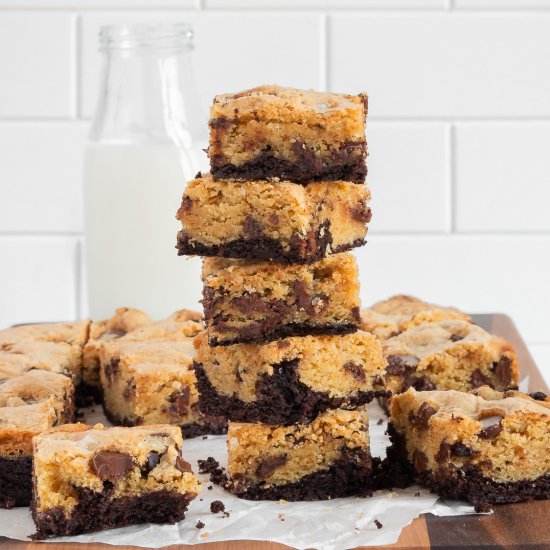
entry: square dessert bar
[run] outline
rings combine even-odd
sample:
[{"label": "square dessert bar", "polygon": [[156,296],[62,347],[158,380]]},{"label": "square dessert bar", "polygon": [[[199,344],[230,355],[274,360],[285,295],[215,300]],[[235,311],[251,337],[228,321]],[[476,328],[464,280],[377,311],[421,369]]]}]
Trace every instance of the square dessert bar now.
[{"label": "square dessert bar", "polygon": [[80,424],[69,424],[42,434],[34,439],[34,478],[31,511],[37,530],[34,539],[71,535],[141,523],[174,523],[183,519],[188,506],[200,491],[200,484],[191,471],[191,466],[181,457],[182,439],[180,430],[174,427],[162,425],[134,428],[104,428],[101,424],[91,427]]},{"label": "square dessert bar", "polygon": [[402,392],[412,386],[418,390],[446,390],[469,391],[482,385],[487,385],[502,390],[514,387],[518,384],[518,358],[512,345],[500,337],[489,334],[483,329],[466,321],[453,320],[415,326],[383,342],[383,349],[388,362],[386,383],[388,388],[395,394]]},{"label": "square dessert bar", "polygon": [[245,260],[232,260],[217,258],[207,258],[203,260],[203,302],[205,321],[207,325],[210,345],[271,341],[282,337],[315,334],[343,334],[353,332],[360,326],[358,269],[355,258],[347,253],[340,253],[307,265],[286,265],[272,262],[256,263]]},{"label": "square dessert bar", "polygon": [[[200,413],[198,405],[198,394],[193,364],[194,350],[192,338],[203,328],[200,323],[189,321],[186,325],[188,329],[186,336],[182,333],[176,342],[174,333],[166,332],[166,327],[156,327],[157,338],[170,333],[173,341],[152,339],[153,326],[144,327],[110,343],[104,342],[100,349],[100,375],[104,397],[103,406],[108,419],[115,424],[127,426],[156,424],[161,423],[179,426],[187,438],[206,433],[224,433],[226,428],[225,418],[205,416]],[[137,337],[142,333],[142,341]]]},{"label": "square dessert bar", "polygon": [[209,154],[212,174],[217,179],[225,178],[260,179],[279,178],[297,182],[307,182],[315,180],[342,180],[362,183],[366,175],[366,164],[367,148],[364,130],[368,107],[367,95],[363,93],[356,96],[300,90],[275,86],[262,86],[237,93],[216,96],[211,109]]},{"label": "square dessert bar", "polygon": [[74,388],[71,379],[60,374],[37,370],[25,371],[21,370],[19,375],[13,370],[0,368],[0,508],[10,508],[16,506],[29,506],[31,499],[32,477],[32,437],[57,425],[74,421]]},{"label": "square dessert bar", "polygon": [[364,409],[352,410],[337,410],[325,411],[309,424],[300,424],[289,426],[272,426],[263,424],[229,423],[228,434],[228,477],[224,484],[225,488],[239,497],[252,500],[275,500],[302,501],[354,496],[368,496],[372,494],[373,463],[370,453],[367,415]]},{"label": "square dessert bar", "polygon": [[362,329],[372,333],[382,339],[386,339],[396,335],[414,326],[426,323],[457,319],[471,321],[470,316],[452,307],[446,307],[428,303],[414,297],[406,295],[396,295],[386,300],[379,302],[368,308],[361,310],[361,323]]},{"label": "square dessert bar", "polygon": [[211,415],[224,415],[231,421],[276,424],[309,423],[327,409],[341,408],[350,409],[368,403],[376,396],[386,396],[384,378],[386,363],[379,340],[372,334],[360,331],[348,335],[291,337],[264,344],[240,344],[213,347],[209,346],[206,332],[201,333],[194,339],[197,352],[195,367],[198,383],[200,409],[203,413]]},{"label": "square dessert bar", "polygon": [[101,400],[101,385],[99,375],[99,349],[102,342],[111,342],[142,326],[150,324],[153,322],[149,316],[141,310],[130,308],[118,308],[113,317],[103,320],[91,323],[88,339],[83,349],[82,375],[81,388],[83,393],[94,396],[97,400]]},{"label": "square dessert bar", "polygon": [[179,233],[177,246],[179,254],[263,260],[274,260],[284,263],[306,263],[320,259],[332,253],[342,252],[364,244],[371,213],[369,206],[370,192],[365,186],[342,181],[330,183],[325,182],[313,183],[306,186],[285,181],[246,181],[224,180],[214,181],[209,174],[200,175],[186,187],[177,217],[181,221],[183,228]]},{"label": "square dessert bar", "polygon": [[80,347],[87,341],[90,327],[90,321],[86,320],[83,320],[70,323],[44,323],[20,325],[6,329],[0,331],[0,344],[6,344],[27,341],[49,342],[56,343],[61,342]]},{"label": "square dessert bar", "polygon": [[437,391],[417,392],[412,388],[392,399],[389,431],[393,443],[387,454],[393,461],[407,464],[413,479],[445,498],[468,500],[479,511],[486,511],[493,504],[550,498],[550,401],[542,393],[527,395],[516,391],[498,392],[484,386],[470,393],[451,391]]}]

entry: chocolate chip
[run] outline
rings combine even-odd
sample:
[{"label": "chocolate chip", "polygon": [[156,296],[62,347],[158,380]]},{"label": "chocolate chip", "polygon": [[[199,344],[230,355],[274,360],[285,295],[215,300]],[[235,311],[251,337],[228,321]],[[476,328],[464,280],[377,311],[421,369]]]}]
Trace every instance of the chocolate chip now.
[{"label": "chocolate chip", "polygon": [[464,339],[464,337],[460,335],[456,334],[451,334],[450,339],[451,341],[456,342],[460,341],[460,340]]},{"label": "chocolate chip", "polygon": [[217,117],[219,118],[214,118],[209,120],[208,124],[210,128],[215,129],[225,129],[229,128],[233,124],[231,120],[223,117]]},{"label": "chocolate chip", "polygon": [[165,407],[166,412],[173,416],[183,416],[187,414],[189,410],[190,398],[190,391],[189,387],[185,387],[180,391],[170,395],[167,399],[169,405]]},{"label": "chocolate chip", "polygon": [[176,458],[175,464],[175,468],[182,473],[187,473],[192,471],[191,465],[187,462],[180,456],[178,455]]},{"label": "chocolate chip", "polygon": [[101,339],[117,339],[122,337],[126,335],[128,331],[121,329],[111,329],[107,331],[102,335]]},{"label": "chocolate chip", "polygon": [[276,456],[270,457],[260,463],[256,469],[255,474],[259,479],[265,479],[270,476],[273,472],[282,466],[287,462],[287,454],[282,454]]},{"label": "chocolate chip", "polygon": [[529,393],[529,396],[533,399],[539,401],[544,401],[547,399],[547,395],[545,393],[538,391],[540,392],[537,392]]},{"label": "chocolate chip", "polygon": [[428,427],[429,419],[437,412],[428,402],[424,402],[419,408],[418,411],[414,417],[414,421],[412,423],[416,428],[421,429],[425,429]]},{"label": "chocolate chip", "polygon": [[412,457],[414,466],[417,471],[420,472],[425,470],[428,464],[428,459],[426,455],[421,451],[417,449],[414,452]]},{"label": "chocolate chip", "polygon": [[435,454],[435,459],[438,463],[442,463],[446,462],[450,459],[451,453],[451,445],[444,441],[440,443],[440,447],[436,455]]},{"label": "chocolate chip", "polygon": [[199,170],[195,176],[195,180],[196,179],[202,178],[202,172],[200,171]]},{"label": "chocolate chip", "polygon": [[352,315],[352,318],[358,323],[362,322],[361,321],[360,307],[353,307],[351,311]]},{"label": "chocolate chip", "polygon": [[405,374],[406,370],[411,369],[415,369],[418,365],[420,361],[418,357],[411,355],[403,354],[398,355],[388,355],[387,357],[388,365],[387,370],[388,374],[400,376]]},{"label": "chocolate chip", "polygon": [[299,308],[303,309],[310,315],[315,315],[316,313],[315,309],[312,303],[312,298],[309,294],[306,284],[301,280],[296,280],[293,285],[293,290],[296,298],[296,302]]},{"label": "chocolate chip", "polygon": [[196,527],[198,529],[202,529],[206,526],[205,525],[202,521],[199,520],[196,524],[195,528]]},{"label": "chocolate chip", "polygon": [[181,216],[189,213],[192,207],[193,203],[192,199],[188,196],[184,196],[182,200],[181,205],[178,211],[178,216]]},{"label": "chocolate chip", "polygon": [[92,458],[92,468],[95,474],[103,481],[109,481],[113,482],[127,475],[133,469],[134,465],[132,458],[129,454],[125,453],[110,451],[97,451]]},{"label": "chocolate chip", "polygon": [[472,374],[471,379],[471,383],[474,388],[477,388],[484,385],[489,385],[488,381],[479,369],[476,369]]},{"label": "chocolate chip", "polygon": [[349,209],[350,214],[353,219],[361,223],[369,223],[371,220],[372,214],[371,210],[366,203],[362,202],[357,205]]},{"label": "chocolate chip", "polygon": [[248,315],[252,313],[266,313],[268,310],[268,304],[263,300],[262,295],[258,292],[250,292],[234,298],[231,301],[231,305],[235,307],[240,312]]},{"label": "chocolate chip", "polygon": [[436,389],[436,386],[426,374],[412,380],[411,386],[415,388],[415,390],[420,391],[431,391]]},{"label": "chocolate chip", "polygon": [[383,526],[383,525],[379,520],[375,519],[374,520],[374,524],[376,525],[377,529],[381,529]]},{"label": "chocolate chip", "polygon": [[263,225],[257,221],[250,215],[245,218],[243,225],[243,232],[247,237],[252,238],[258,238],[262,236],[263,232]]},{"label": "chocolate chip", "polygon": [[363,366],[356,363],[352,361],[347,361],[343,366],[344,371],[348,372],[353,377],[362,383],[366,383],[366,377],[365,372]]},{"label": "chocolate chip", "polygon": [[500,434],[503,428],[500,420],[498,423],[488,426],[484,428],[479,432],[478,437],[482,439],[493,439]]},{"label": "chocolate chip", "polygon": [[210,506],[210,511],[213,513],[225,512],[225,506],[223,502],[219,500],[217,500],[212,502]]},{"label": "chocolate chip", "polygon": [[146,462],[142,468],[142,472],[144,475],[148,475],[150,471],[154,469],[158,465],[160,461],[160,453],[156,451],[152,451],[148,454]]},{"label": "chocolate chip", "polygon": [[291,343],[287,340],[279,340],[277,343],[277,347],[280,349],[284,349],[290,347]]},{"label": "chocolate chip", "polygon": [[509,385],[512,381],[513,375],[512,364],[510,358],[506,356],[502,356],[498,362],[493,364],[492,370],[499,381],[501,381],[503,385]]},{"label": "chocolate chip", "polygon": [[111,384],[115,376],[117,376],[120,372],[120,357],[113,357],[110,361],[103,366],[104,372],[107,379],[110,384]]},{"label": "chocolate chip", "polygon": [[454,456],[464,457],[468,457],[472,456],[476,454],[476,452],[461,442],[455,442],[451,447],[451,454]]}]

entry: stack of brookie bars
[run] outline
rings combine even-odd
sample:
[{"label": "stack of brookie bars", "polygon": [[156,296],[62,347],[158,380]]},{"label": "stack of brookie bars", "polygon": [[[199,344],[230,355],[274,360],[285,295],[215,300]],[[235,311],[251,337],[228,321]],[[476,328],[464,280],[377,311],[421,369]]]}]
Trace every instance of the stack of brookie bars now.
[{"label": "stack of brookie bars", "polygon": [[367,150],[364,129],[367,112],[367,95],[354,96],[301,91],[272,86],[216,97],[211,110],[209,155],[212,173],[198,176],[187,186],[178,216],[184,226],[177,241],[180,254],[203,254],[203,301],[206,330],[195,339],[199,401],[202,414],[225,416],[228,420],[228,473],[223,482],[226,489],[243,498],[302,500],[368,494],[372,491],[372,462],[369,450],[368,421],[364,406],[376,396],[384,396],[384,360],[379,339],[360,329],[359,285],[356,261],[347,251],[364,243],[370,214],[368,189],[364,186]]},{"label": "stack of brookie bars", "polygon": [[[30,506],[39,539],[143,522],[179,522],[201,487],[181,454],[182,436],[228,432],[228,471],[223,471],[212,459],[204,461],[204,469],[227,490],[243,498],[301,500],[370,495],[376,489],[419,483],[443,496],[466,499],[482,511],[494,503],[550,497],[550,400],[541,392],[526,395],[515,390],[519,377],[517,356],[511,344],[483,330],[457,309],[437,306],[406,296],[395,296],[360,312],[358,272],[355,260],[347,251],[364,243],[370,212],[365,176],[367,95],[351,96],[263,86],[234,95],[217,96],[212,107],[210,148],[211,174],[198,175],[186,188],[178,215],[183,227],[178,237],[179,254],[203,255],[204,325],[199,313],[182,310],[159,322],[139,310],[122,308],[109,320],[20,326],[0,331],[0,507]],[[388,413],[391,444],[385,460],[371,459],[365,405],[377,397]],[[114,428],[75,424],[75,402],[92,398],[102,405]]]}]

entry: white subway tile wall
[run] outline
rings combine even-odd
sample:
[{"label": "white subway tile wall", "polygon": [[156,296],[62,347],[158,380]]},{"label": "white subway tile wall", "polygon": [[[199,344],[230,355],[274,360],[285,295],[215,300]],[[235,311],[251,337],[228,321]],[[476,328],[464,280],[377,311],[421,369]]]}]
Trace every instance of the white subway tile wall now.
[{"label": "white subway tile wall", "polygon": [[100,59],[97,50],[97,32],[100,24],[139,21],[190,21],[196,30],[195,72],[206,106],[214,94],[266,83],[353,92],[369,91],[369,184],[372,189],[374,214],[368,245],[357,252],[362,272],[362,300],[367,304],[396,292],[407,292],[474,312],[503,311],[513,317],[550,382],[550,214],[550,0],[0,0],[0,289],[0,327],[19,322],[74,318],[85,313],[82,276],[82,152],[98,89]]}]

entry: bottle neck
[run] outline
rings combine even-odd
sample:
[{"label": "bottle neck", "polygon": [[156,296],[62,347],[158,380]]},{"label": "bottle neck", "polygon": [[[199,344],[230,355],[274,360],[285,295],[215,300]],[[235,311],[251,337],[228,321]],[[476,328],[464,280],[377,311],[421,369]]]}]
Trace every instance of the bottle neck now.
[{"label": "bottle neck", "polygon": [[144,37],[142,33],[121,33],[119,28],[108,28],[108,32],[102,29],[103,61],[100,92],[90,135],[90,141],[101,143],[124,144],[145,144],[158,145],[173,144],[181,148],[192,148],[197,141],[206,141],[206,115],[200,104],[193,76],[191,47],[177,42],[172,37],[156,33],[152,38],[150,34],[152,27]]}]

